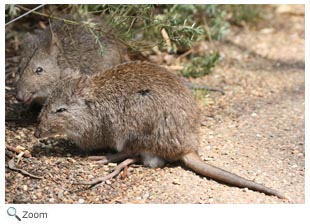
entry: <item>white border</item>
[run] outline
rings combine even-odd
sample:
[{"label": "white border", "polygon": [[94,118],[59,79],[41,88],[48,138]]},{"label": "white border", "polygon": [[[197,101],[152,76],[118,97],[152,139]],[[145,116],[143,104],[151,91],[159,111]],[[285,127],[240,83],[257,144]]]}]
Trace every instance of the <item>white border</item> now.
[{"label": "white border", "polygon": [[[292,205],[270,205],[266,204],[260,205],[185,205],[69,205],[47,205],[14,205],[17,210],[17,214],[21,216],[21,210],[48,212],[48,218],[45,220],[23,219],[21,223],[61,223],[65,222],[70,223],[144,223],[152,222],[171,223],[240,223],[299,223],[297,224],[306,223],[309,219],[306,214],[310,212],[309,203],[309,164],[308,166],[309,159],[308,150],[306,150],[306,204]],[[5,123],[4,125],[5,114],[4,106],[5,90],[4,85],[5,81],[4,48],[4,44],[1,44],[2,86],[0,89],[0,93],[3,100],[1,106],[1,116],[2,120],[1,127],[1,144],[2,154],[0,157],[0,174],[1,178],[0,185],[0,196],[1,200],[0,209],[0,223],[17,223],[18,221],[6,214],[6,210],[10,205],[5,204],[5,183],[4,172],[5,145],[4,141],[5,135]],[[309,21],[310,5],[306,4],[306,54],[305,62],[309,61]],[[258,4],[305,4],[307,1],[269,1],[263,0]],[[306,114],[309,113],[309,77],[306,75]],[[132,2],[126,1],[95,1],[91,3],[110,3],[114,4],[119,3],[146,3],[143,1],[136,1]],[[306,135],[305,150],[309,145],[309,120],[306,118]],[[212,3],[240,4],[249,2],[245,1],[213,1]],[[167,4],[167,1],[160,1],[148,1],[148,3]],[[169,3],[187,4],[189,2],[183,1],[169,1]],[[4,25],[2,28],[1,42],[5,43],[4,34]],[[193,1],[190,3],[205,4],[211,2]],[[61,1],[50,1],[49,4],[61,4]],[[306,70],[304,74],[309,74],[309,67],[306,63]],[[71,4],[84,3],[79,1],[71,1]],[[4,12],[4,4],[1,4],[0,10]],[[19,4],[29,3],[29,1],[20,1]],[[1,24],[4,24],[4,15],[1,18]],[[7,4],[13,4],[12,2],[6,1]]]}]

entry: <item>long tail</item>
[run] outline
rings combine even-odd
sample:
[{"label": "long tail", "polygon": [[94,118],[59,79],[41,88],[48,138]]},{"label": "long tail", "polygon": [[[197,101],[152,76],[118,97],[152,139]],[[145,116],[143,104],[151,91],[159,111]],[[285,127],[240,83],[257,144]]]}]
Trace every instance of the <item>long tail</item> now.
[{"label": "long tail", "polygon": [[219,168],[213,166],[205,163],[196,153],[192,152],[192,153],[187,154],[182,157],[182,160],[188,168],[192,169],[192,170],[201,175],[224,183],[230,185],[242,188],[246,188],[264,193],[268,195],[273,195],[279,197],[277,198],[286,199],[290,200],[289,199],[279,192],[275,190],[269,188],[262,185],[246,179]]}]

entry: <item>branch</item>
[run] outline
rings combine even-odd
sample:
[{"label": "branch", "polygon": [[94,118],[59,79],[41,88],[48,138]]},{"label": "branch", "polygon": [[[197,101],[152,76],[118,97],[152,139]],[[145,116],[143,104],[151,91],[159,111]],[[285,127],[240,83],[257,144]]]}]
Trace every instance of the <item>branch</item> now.
[{"label": "branch", "polygon": [[30,10],[28,8],[28,12],[27,12],[12,20],[6,23],[5,26],[10,24],[18,20],[31,13],[32,12],[33,12],[38,9],[44,6],[46,4],[42,4]]},{"label": "branch", "polygon": [[8,163],[8,168],[14,171],[16,171],[28,176],[29,176],[36,179],[42,179],[43,177],[32,174],[22,169],[16,167],[15,165],[14,158],[12,158]]},{"label": "branch", "polygon": [[31,12],[37,15],[43,16],[48,18],[53,19],[59,20],[64,22],[67,23],[75,25],[86,25],[75,21],[66,19],[51,15],[46,14],[41,12],[36,12],[38,11],[31,10],[25,7],[20,5],[17,5],[15,6],[25,11],[27,11],[27,13],[30,13]]}]

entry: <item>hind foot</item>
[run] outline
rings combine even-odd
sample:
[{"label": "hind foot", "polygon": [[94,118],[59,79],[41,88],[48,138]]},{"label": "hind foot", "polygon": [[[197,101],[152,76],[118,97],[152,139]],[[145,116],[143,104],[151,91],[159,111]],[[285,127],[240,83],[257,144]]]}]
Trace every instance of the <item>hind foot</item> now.
[{"label": "hind foot", "polygon": [[87,157],[89,160],[96,161],[96,163],[105,164],[103,165],[110,163],[114,163],[122,161],[126,159],[127,158],[132,157],[132,153],[124,152],[119,152],[119,153],[107,155],[105,156],[91,156]]}]

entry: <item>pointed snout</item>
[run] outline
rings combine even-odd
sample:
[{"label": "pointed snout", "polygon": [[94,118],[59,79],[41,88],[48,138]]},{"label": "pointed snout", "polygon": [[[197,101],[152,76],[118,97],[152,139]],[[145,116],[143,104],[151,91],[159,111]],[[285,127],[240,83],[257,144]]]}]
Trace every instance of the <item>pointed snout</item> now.
[{"label": "pointed snout", "polygon": [[23,91],[19,90],[18,92],[17,90],[16,97],[17,101],[21,102],[27,105],[30,104],[31,104],[32,100],[33,102],[32,94],[30,93],[24,93]]},{"label": "pointed snout", "polygon": [[22,102],[24,101],[24,97],[21,91],[18,91],[16,95],[16,97],[17,101]]},{"label": "pointed snout", "polygon": [[40,138],[42,134],[42,132],[40,128],[38,126],[35,131],[34,135],[36,138]]}]

